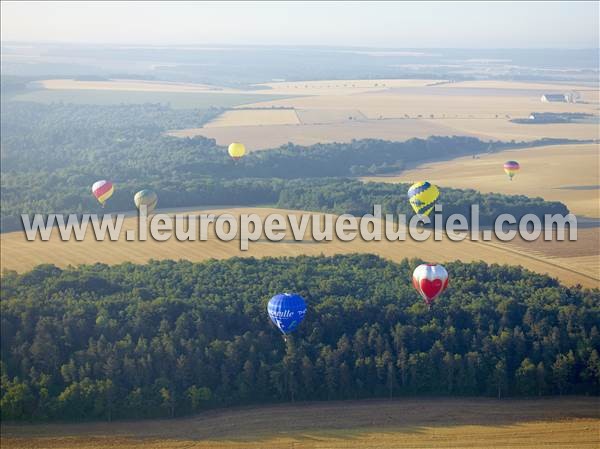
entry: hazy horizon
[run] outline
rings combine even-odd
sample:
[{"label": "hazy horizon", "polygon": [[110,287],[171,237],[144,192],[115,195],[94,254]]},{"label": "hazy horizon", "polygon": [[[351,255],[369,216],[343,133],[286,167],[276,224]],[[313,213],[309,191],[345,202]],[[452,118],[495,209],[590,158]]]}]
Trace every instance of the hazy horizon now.
[{"label": "hazy horizon", "polygon": [[599,2],[463,2],[455,3],[433,2],[354,2],[350,3],[326,2],[315,3],[297,2],[232,2],[226,3],[204,2],[93,2],[85,3],[53,2],[24,2],[2,1],[1,34],[3,43],[32,43],[143,46],[268,46],[337,47],[407,49],[435,48],[458,49],[582,49],[599,48]]}]

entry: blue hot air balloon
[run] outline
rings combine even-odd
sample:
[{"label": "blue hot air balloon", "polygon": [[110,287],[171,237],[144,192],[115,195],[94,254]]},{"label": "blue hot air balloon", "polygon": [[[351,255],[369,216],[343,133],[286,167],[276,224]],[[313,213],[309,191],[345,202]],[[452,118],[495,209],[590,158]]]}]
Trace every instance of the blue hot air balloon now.
[{"label": "blue hot air balloon", "polygon": [[295,330],[302,321],[306,313],[306,304],[303,298],[297,294],[284,293],[273,296],[268,303],[267,311],[272,322],[278,327],[281,332],[285,335]]}]

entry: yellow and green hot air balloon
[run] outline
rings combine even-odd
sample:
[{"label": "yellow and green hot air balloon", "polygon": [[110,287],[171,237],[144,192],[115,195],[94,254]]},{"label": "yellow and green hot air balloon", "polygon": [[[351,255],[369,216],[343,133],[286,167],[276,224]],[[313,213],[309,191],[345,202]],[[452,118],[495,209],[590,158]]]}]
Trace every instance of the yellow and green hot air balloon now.
[{"label": "yellow and green hot air balloon", "polygon": [[141,206],[146,206],[147,214],[150,214],[155,208],[157,204],[158,199],[156,193],[151,190],[145,189],[136,193],[134,197],[134,203],[139,210]]},{"label": "yellow and green hot air balloon", "polygon": [[229,145],[228,150],[229,155],[235,160],[237,160],[244,156],[246,152],[246,149],[243,143],[234,142]]},{"label": "yellow and green hot air balloon", "polygon": [[426,181],[421,181],[413,184],[408,191],[408,200],[416,214],[428,216],[435,206],[435,202],[439,196],[439,189],[434,185]]}]

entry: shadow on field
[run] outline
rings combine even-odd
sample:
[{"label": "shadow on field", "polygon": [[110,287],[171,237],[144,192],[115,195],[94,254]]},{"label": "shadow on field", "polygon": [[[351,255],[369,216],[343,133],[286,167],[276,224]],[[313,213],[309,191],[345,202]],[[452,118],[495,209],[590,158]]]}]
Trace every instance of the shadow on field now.
[{"label": "shadow on field", "polygon": [[[524,424],[529,422],[558,421],[578,419],[600,419],[600,403],[597,397],[556,397],[527,400],[476,398],[463,399],[440,398],[317,402],[234,408],[208,411],[191,417],[155,420],[83,423],[76,424],[2,425],[2,438],[32,439],[85,437],[91,439],[108,437],[138,440],[204,441],[219,442],[259,444],[257,440],[276,439],[287,439],[306,442],[321,442],[328,439],[353,440],[373,431],[379,434],[394,433],[416,434],[435,427],[482,426],[498,427]],[[294,447],[291,441],[284,447]]]}]

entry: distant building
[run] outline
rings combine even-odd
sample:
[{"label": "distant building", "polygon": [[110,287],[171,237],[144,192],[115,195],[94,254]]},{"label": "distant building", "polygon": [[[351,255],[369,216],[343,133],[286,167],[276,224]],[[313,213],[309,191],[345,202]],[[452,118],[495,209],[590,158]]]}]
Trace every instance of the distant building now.
[{"label": "distant building", "polygon": [[546,94],[542,95],[541,100],[543,102],[568,102],[569,100],[568,95],[562,94]]}]

